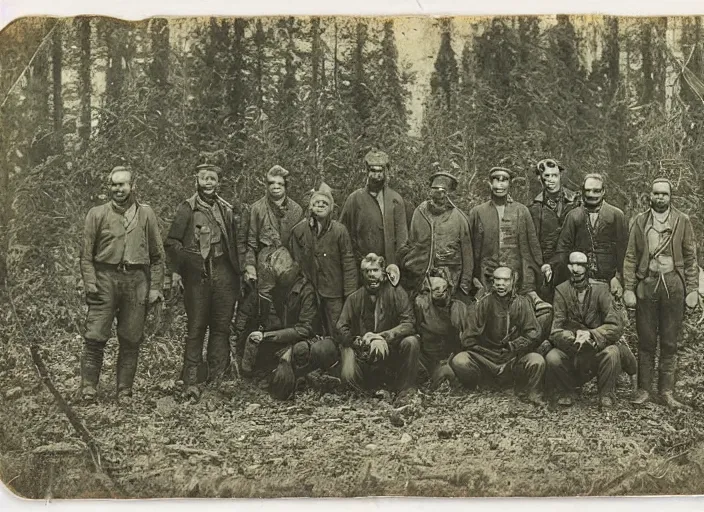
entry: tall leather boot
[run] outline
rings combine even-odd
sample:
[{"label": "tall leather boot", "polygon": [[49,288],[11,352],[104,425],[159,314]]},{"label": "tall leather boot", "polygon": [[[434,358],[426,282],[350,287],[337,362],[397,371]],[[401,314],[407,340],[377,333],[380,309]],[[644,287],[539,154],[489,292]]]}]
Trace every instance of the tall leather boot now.
[{"label": "tall leather boot", "polygon": [[651,398],[651,394],[653,391],[654,353],[646,352],[640,349],[638,359],[639,359],[638,368],[638,388],[635,393],[632,403],[640,405],[648,402]]},{"label": "tall leather boot", "polygon": [[242,364],[241,369],[243,374],[249,375],[253,372],[255,365],[259,349],[259,345],[260,341],[254,340],[249,336],[245,343],[244,351],[242,359]]},{"label": "tall leather boot", "polygon": [[674,389],[677,360],[676,355],[668,355],[666,356],[661,356],[661,359],[659,369],[659,389],[660,395],[663,405],[673,410],[687,407],[682,403],[675,399],[674,394]]},{"label": "tall leather boot", "polygon": [[93,340],[86,339],[84,343],[83,351],[81,359],[81,395],[84,400],[88,401],[92,401],[96,399],[100,373],[102,368],[104,352],[104,344]]},{"label": "tall leather boot", "polygon": [[129,402],[132,395],[132,388],[137,368],[139,348],[128,348],[120,346],[118,351],[117,370],[117,397],[119,402]]}]

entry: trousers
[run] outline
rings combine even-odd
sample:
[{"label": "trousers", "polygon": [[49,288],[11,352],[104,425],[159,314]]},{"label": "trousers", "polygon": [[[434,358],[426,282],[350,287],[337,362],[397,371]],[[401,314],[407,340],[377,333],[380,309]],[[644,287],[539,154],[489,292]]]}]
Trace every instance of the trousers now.
[{"label": "trousers", "polygon": [[[416,387],[418,378],[420,343],[417,336],[408,336],[398,342],[389,346],[389,353],[384,360],[375,362],[363,361],[352,348],[341,349],[342,382],[358,388],[375,389],[385,383],[390,383],[390,387],[399,392]],[[354,372],[345,372],[345,368],[353,368]]]},{"label": "trousers", "polygon": [[545,368],[545,359],[537,353],[533,352],[519,357],[500,374],[496,371],[496,366],[487,364],[486,359],[476,356],[470,351],[459,352],[451,361],[450,365],[458,379],[464,386],[471,388],[493,381],[499,384],[512,382],[517,391],[537,391],[542,387]]},{"label": "trousers", "polygon": [[570,394],[575,392],[575,388],[584,384],[596,376],[599,395],[614,394],[617,378],[622,369],[621,364],[620,351],[618,345],[611,345],[598,352],[593,350],[583,351],[571,356],[557,348],[551,349],[546,356],[545,388],[548,393]]}]

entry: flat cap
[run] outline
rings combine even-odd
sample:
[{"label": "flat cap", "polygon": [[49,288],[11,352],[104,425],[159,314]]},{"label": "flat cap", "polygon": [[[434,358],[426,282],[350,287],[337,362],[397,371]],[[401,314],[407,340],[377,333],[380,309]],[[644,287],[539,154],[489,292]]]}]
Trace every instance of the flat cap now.
[{"label": "flat cap", "polygon": [[364,162],[368,167],[373,166],[385,167],[389,165],[389,158],[386,153],[376,149],[373,149],[367,153],[364,158]]},{"label": "flat cap", "polygon": [[444,171],[440,171],[432,174],[430,178],[430,185],[441,186],[450,190],[455,190],[459,182],[458,178],[450,173]]},{"label": "flat cap", "polygon": [[510,169],[502,167],[492,167],[489,171],[489,178],[491,178],[496,174],[503,173],[507,175],[511,180],[515,178],[516,176],[516,172]]}]

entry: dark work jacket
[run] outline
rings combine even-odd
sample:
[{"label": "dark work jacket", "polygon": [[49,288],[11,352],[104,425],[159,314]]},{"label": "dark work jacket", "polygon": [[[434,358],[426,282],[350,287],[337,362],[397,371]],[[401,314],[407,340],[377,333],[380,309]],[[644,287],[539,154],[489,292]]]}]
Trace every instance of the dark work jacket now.
[{"label": "dark work jacket", "polygon": [[[672,207],[670,221],[673,228],[677,223],[670,241],[670,247],[674,262],[675,269],[684,282],[686,294],[699,288],[699,269],[697,263],[696,237],[689,216]],[[632,224],[623,268],[624,289],[634,291],[639,281],[647,276],[650,257],[648,245],[644,231],[648,219],[651,214],[651,209],[636,216]]]},{"label": "dark work jacket", "polygon": [[357,288],[357,267],[352,250],[352,244],[347,230],[343,224],[333,220],[329,221],[327,226],[320,235],[315,234],[309,225],[310,217],[306,217],[293,228],[289,243],[289,247],[292,257],[299,263],[304,274],[313,285],[322,298],[341,298],[351,295]]},{"label": "dark work jacket", "polygon": [[559,238],[555,255],[550,264],[560,262],[567,265],[570,252],[579,251],[584,253],[596,261],[597,271],[590,274],[593,279],[609,281],[615,276],[622,277],[624,258],[628,241],[628,229],[624,213],[618,208],[604,201],[601,208],[596,224],[592,229],[592,237],[587,226],[590,221],[587,210],[582,206],[576,208],[569,212],[565,219]]},{"label": "dark work jacket", "polygon": [[340,218],[340,222],[345,225],[351,238],[355,260],[358,265],[367,254],[372,252],[384,257],[387,264],[396,263],[396,255],[398,250],[406,241],[408,237],[408,226],[404,201],[398,193],[386,185],[383,190],[384,210],[383,218],[377,200],[368,192],[367,188],[361,188],[351,193],[347,198],[343,206]]},{"label": "dark work jacket", "polygon": [[488,293],[478,300],[475,306],[470,309],[470,314],[465,320],[460,337],[462,345],[473,353],[478,353],[493,363],[500,364],[507,362],[512,358],[535,350],[538,346],[541,329],[535,316],[533,303],[528,297],[521,295],[501,298],[493,292]]},{"label": "dark work jacket", "polygon": [[[362,336],[368,332],[380,333],[384,332],[388,333],[387,342],[392,346],[406,337],[415,334],[415,316],[408,295],[401,286],[394,287],[387,281],[381,285],[377,295],[376,304],[372,303],[368,292],[363,286],[347,298],[337,324],[338,342],[345,347],[351,346],[356,336]],[[378,317],[378,321],[374,322],[375,312]]]},{"label": "dark work jacket", "polygon": [[233,336],[237,339],[247,335],[254,330],[261,330],[265,332],[277,331],[277,335],[273,342],[278,343],[292,343],[313,337],[317,317],[317,304],[314,290],[312,285],[305,277],[300,276],[288,290],[275,287],[272,292],[273,301],[254,292],[249,294],[239,308],[235,320]]},{"label": "dark work jacket", "polygon": [[[187,272],[200,272],[203,261],[195,234],[194,215],[196,208],[195,195],[179,205],[172,223],[164,245],[172,271],[183,275]],[[241,220],[240,216],[229,203],[218,197],[216,201],[225,224],[220,226],[222,248],[236,275],[241,274],[240,259],[244,252],[245,236],[239,228]],[[239,297],[239,288],[235,292]]]},{"label": "dark work jacket", "polygon": [[544,262],[549,262],[553,258],[556,248],[562,226],[566,215],[576,207],[580,205],[580,198],[577,193],[563,187],[559,193],[561,197],[562,207],[560,212],[555,211],[546,205],[544,192],[538,194],[529,208],[534,224],[540,245]]},{"label": "dark work jacket", "polygon": [[436,353],[441,348],[446,348],[446,351],[455,353],[459,352],[459,335],[466,317],[469,313],[469,306],[459,300],[451,300],[448,308],[439,308],[433,303],[429,293],[424,293],[417,296],[415,300],[415,310],[417,331],[420,336],[422,351]]},{"label": "dark work jacket", "polygon": [[554,301],[554,318],[549,341],[557,348],[570,355],[574,354],[577,349],[574,345],[576,330],[588,330],[596,343],[598,352],[617,342],[623,333],[623,317],[615,308],[609,285],[603,283],[590,280],[586,293],[583,304],[579,303],[577,292],[569,281],[556,286]]}]

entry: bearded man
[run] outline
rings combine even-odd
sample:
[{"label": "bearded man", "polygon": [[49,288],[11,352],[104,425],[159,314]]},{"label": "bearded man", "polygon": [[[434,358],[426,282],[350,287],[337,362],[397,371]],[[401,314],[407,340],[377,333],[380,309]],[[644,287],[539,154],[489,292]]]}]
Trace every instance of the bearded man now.
[{"label": "bearded man", "polygon": [[91,208],[86,216],[80,262],[88,309],[81,362],[81,396],[86,401],[95,401],[103,361],[105,345],[110,336],[114,318],[117,317],[118,358],[117,365],[117,400],[124,403],[130,402],[148,306],[163,299],[164,263],[164,251],[155,213],[148,205],[140,203],[135,199],[133,174],[128,168],[114,167],[109,176],[110,202]]},{"label": "bearded man", "polygon": [[[398,284],[398,275],[385,265],[384,257],[371,253],[362,260],[361,267],[364,285],[347,298],[337,325],[337,335],[341,353],[341,378],[343,382],[354,387],[375,387],[388,370],[393,374],[393,386],[398,391],[397,400],[401,402],[415,393],[417,382],[419,350],[419,341],[415,334],[415,319],[413,310],[407,294]],[[393,277],[393,283],[389,278],[390,273]]]},{"label": "bearded man", "polygon": [[389,155],[374,148],[365,155],[364,160],[367,175],[366,186],[356,190],[350,194],[344,203],[340,217],[340,221],[347,229],[352,241],[356,265],[360,264],[362,260],[367,254],[372,253],[383,256],[388,264],[395,264],[397,251],[407,241],[408,233],[406,206],[400,194],[388,186],[388,173],[390,169]]},{"label": "bearded man", "polygon": [[174,271],[181,276],[184,288],[184,301],[187,318],[187,332],[182,376],[188,398],[199,399],[198,369],[201,364],[205,334],[208,329],[207,359],[210,382],[217,384],[221,380],[229,362],[229,332],[236,302],[240,295],[240,264],[238,251],[243,235],[238,228],[238,221],[232,206],[218,195],[221,169],[213,164],[203,164],[196,167],[196,193],[179,205],[165,243],[165,247]]},{"label": "bearded man", "polygon": [[310,214],[294,227],[289,242],[291,254],[315,289],[326,334],[332,337],[334,328],[340,315],[345,299],[357,289],[357,271],[350,237],[344,225],[330,218],[334,203],[332,192],[326,184],[322,183],[318,190],[314,191],[310,200]]},{"label": "bearded man", "polygon": [[588,258],[583,252],[572,252],[569,257],[570,280],[557,286],[555,292],[553,325],[550,340],[554,348],[545,356],[546,362],[545,386],[548,393],[557,393],[559,405],[568,406],[572,405],[576,388],[584,384],[596,376],[600,407],[605,408],[611,407],[615,398],[615,389],[617,378],[622,369],[621,352],[617,344],[623,332],[623,315],[617,311],[608,284],[588,279]]},{"label": "bearded man", "polygon": [[578,194],[562,185],[562,176],[565,169],[553,159],[540,160],[536,168],[543,190],[535,198],[529,208],[537,234],[544,263],[542,269],[544,277],[541,284],[537,286],[539,294],[544,300],[551,303],[554,295],[555,286],[569,278],[569,273],[565,265],[559,261],[550,264],[554,257],[558,239],[565,218],[568,213],[580,204],[580,199]]},{"label": "bearded man", "polygon": [[693,309],[699,302],[696,239],[689,217],[671,205],[672,185],[667,178],[658,178],[652,182],[649,210],[636,216],[631,229],[623,267],[625,293],[623,299],[627,308],[636,308],[636,326],[639,342],[639,388],[633,400],[635,404],[642,404],[650,400],[653,393],[654,359],[659,337],[660,351],[658,389],[662,403],[670,409],[682,408],[683,404],[674,397],[677,362],[677,346],[686,307]]},{"label": "bearded man", "polygon": [[455,206],[448,194],[457,189],[458,181],[456,177],[447,172],[437,172],[430,177],[430,198],[419,205],[414,212],[407,242],[399,251],[398,256],[401,265],[405,288],[414,296],[421,291],[424,279],[429,276],[431,271],[441,271],[445,273],[456,296],[467,297],[471,294],[474,259],[467,216]]},{"label": "bearded man", "polygon": [[577,251],[586,254],[588,258],[589,274],[591,278],[608,283],[612,294],[619,300],[623,292],[622,281],[623,264],[628,237],[628,228],[623,211],[604,200],[605,192],[604,178],[599,174],[589,174],[585,177],[582,187],[582,204],[568,213],[564,221],[555,253],[551,263],[556,266],[560,262],[566,264],[571,253]]},{"label": "bearded man", "polygon": [[500,383],[512,382],[517,393],[536,405],[543,403],[540,393],[545,366],[545,358],[536,352],[540,344],[540,329],[530,298],[515,293],[516,273],[509,267],[499,267],[493,271],[492,291],[479,299],[475,306],[470,309],[470,313],[460,334],[460,341],[464,351],[456,355],[451,361],[450,366],[461,383],[470,388],[492,381]]},{"label": "bearded man", "polygon": [[292,228],[303,218],[303,211],[301,206],[290,198],[287,193],[289,171],[278,165],[274,165],[266,174],[266,194],[252,205],[250,213],[249,230],[247,237],[247,249],[245,257],[245,281],[250,283],[257,282],[259,292],[267,295],[273,286],[273,278],[261,272],[266,258],[275,250],[280,247],[288,247],[289,239]]}]

